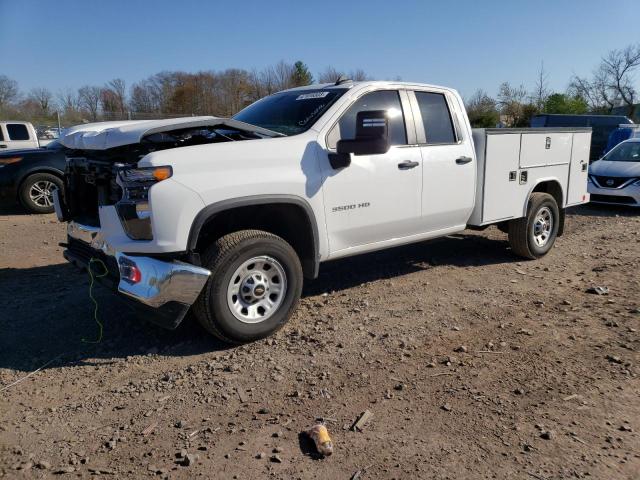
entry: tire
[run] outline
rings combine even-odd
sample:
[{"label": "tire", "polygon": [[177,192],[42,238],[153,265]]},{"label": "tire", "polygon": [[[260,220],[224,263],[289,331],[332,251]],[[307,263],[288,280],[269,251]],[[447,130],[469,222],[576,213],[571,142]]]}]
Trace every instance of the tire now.
[{"label": "tire", "polygon": [[554,244],[556,239],[561,219],[558,206],[554,198],[549,193],[535,192],[530,195],[526,216],[509,222],[509,228],[508,237],[511,248],[519,256],[530,259],[540,258],[548,253]]},{"label": "tire", "polygon": [[23,180],[19,188],[18,194],[20,202],[29,212],[38,214],[51,213],[54,211],[53,200],[53,188],[63,190],[63,182],[58,176],[47,173],[36,173],[29,176]]},{"label": "tire", "polygon": [[200,324],[210,333],[227,343],[238,344],[250,342],[269,336],[278,330],[288,321],[296,307],[302,292],[303,276],[300,260],[292,247],[283,239],[267,232],[256,230],[243,230],[223,236],[213,243],[204,253],[202,264],[211,271],[211,276],[194,305],[194,313]]}]

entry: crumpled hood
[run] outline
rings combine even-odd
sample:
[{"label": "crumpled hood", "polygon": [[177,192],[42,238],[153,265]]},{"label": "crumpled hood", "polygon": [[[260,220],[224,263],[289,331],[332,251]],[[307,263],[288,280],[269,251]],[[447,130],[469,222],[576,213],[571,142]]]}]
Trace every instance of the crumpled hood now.
[{"label": "crumpled hood", "polygon": [[614,161],[598,160],[590,165],[589,172],[592,175],[614,177],[640,177],[640,162],[632,162]]},{"label": "crumpled hood", "polygon": [[274,132],[236,120],[210,116],[199,116],[173,119],[101,122],[82,125],[69,128],[59,140],[66,148],[82,150],[104,150],[116,147],[138,143],[146,136],[175,129],[214,126],[226,127],[273,136]]}]

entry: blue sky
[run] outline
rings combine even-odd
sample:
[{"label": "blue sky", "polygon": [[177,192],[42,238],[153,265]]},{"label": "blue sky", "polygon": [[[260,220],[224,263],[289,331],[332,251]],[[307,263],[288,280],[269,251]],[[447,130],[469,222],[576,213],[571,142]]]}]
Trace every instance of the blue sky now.
[{"label": "blue sky", "polygon": [[573,73],[589,74],[603,53],[639,41],[638,0],[616,0],[614,8],[602,0],[420,1],[331,1],[312,2],[265,0],[258,1],[132,0],[0,0],[0,72],[18,81],[22,92],[43,85],[55,92],[67,87],[77,88],[85,84],[101,85],[106,81],[120,76],[129,84],[163,70],[193,71],[234,67],[259,69],[282,60],[303,60],[315,74],[330,65],[343,70],[361,68],[376,79],[401,79],[452,86],[468,96],[481,87],[493,95],[502,81],[533,87],[540,62],[544,61],[551,89],[563,91]]}]

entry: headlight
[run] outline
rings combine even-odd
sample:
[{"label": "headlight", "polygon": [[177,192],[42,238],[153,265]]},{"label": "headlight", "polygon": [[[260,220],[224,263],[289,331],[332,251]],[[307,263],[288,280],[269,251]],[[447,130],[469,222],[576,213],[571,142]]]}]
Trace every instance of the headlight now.
[{"label": "headlight", "polygon": [[123,168],[118,171],[118,183],[123,189],[122,199],[115,205],[124,230],[129,238],[136,240],[149,240],[153,238],[151,226],[151,212],[148,201],[148,191],[154,184],[172,177],[172,169],[170,166],[139,168]]}]

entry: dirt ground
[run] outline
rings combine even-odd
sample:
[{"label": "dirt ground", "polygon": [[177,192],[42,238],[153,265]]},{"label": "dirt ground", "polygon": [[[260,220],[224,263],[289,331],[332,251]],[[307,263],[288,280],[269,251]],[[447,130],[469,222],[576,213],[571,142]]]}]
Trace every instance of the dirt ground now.
[{"label": "dirt ground", "polygon": [[[104,340],[89,344],[97,335],[87,276],[64,262],[58,242],[65,241],[64,228],[53,216],[29,216],[13,210],[0,213],[0,478],[89,477],[96,474],[109,478],[358,479],[554,479],[569,478],[640,479],[640,212],[628,209],[588,206],[568,212],[566,232],[548,256],[538,261],[521,262],[510,253],[504,234],[493,228],[323,265],[319,280],[307,284],[301,305],[291,322],[273,338],[232,349],[212,339],[191,319],[171,333],[146,322],[101,287],[97,287],[98,315],[104,322]],[[325,421],[336,445],[334,455],[320,460],[303,432],[319,417]],[[373,415],[360,431],[351,431],[352,424],[367,409]],[[593,286],[609,287],[608,296],[587,293]],[[24,381],[12,384],[40,367]]]}]

